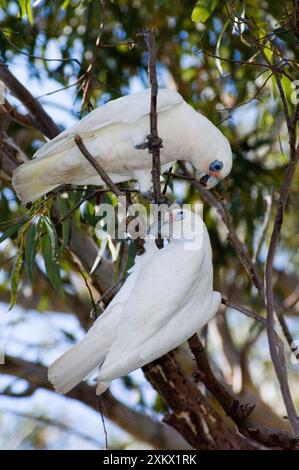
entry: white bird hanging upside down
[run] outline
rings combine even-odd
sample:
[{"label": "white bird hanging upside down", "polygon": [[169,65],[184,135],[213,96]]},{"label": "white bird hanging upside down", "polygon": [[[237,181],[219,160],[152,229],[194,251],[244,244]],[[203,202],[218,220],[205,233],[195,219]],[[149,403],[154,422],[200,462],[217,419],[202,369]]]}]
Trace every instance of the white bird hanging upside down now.
[{"label": "white bird hanging upside down", "polygon": [[[89,151],[115,183],[130,180],[138,180],[140,192],[147,192],[151,186],[151,176],[152,158],[147,149],[137,149],[140,145],[146,142],[146,138],[149,133],[150,89],[111,101],[93,111],[77,123],[40,148],[35,154],[32,160],[15,169],[12,182],[18,197],[25,202],[33,201],[61,185],[69,184],[80,185],[102,185],[103,183],[96,171],[81,153],[73,139],[78,133]],[[230,173],[232,162],[231,148],[227,140],[217,127],[187,104],[177,92],[160,88],[157,101],[158,123],[158,132],[163,141],[163,147],[160,152],[162,173],[169,169],[176,160],[190,161],[198,172],[197,177],[204,177],[208,188],[215,186],[219,181]]]},{"label": "white bird hanging upside down", "polygon": [[[221,295],[213,290],[213,279],[212,256],[209,237],[205,224],[199,216],[185,209],[169,212],[169,221],[163,224],[161,231],[163,237],[168,238],[169,225],[172,227],[172,238],[167,246],[159,250],[152,239],[145,244],[146,250],[142,256],[137,257],[136,262],[123,286],[103,313],[99,317],[83,339],[71,349],[55,361],[49,369],[49,379],[58,393],[66,393],[99,367],[97,393],[102,394],[111,381],[147,364],[179,346],[206,324],[217,313],[221,300]],[[183,238],[179,236],[183,229]]]}]

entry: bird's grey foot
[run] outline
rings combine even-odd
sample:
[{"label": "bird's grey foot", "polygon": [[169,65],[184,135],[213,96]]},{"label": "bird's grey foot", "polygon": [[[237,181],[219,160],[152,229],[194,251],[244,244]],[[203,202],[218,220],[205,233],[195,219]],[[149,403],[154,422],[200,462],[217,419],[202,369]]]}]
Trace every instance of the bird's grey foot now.
[{"label": "bird's grey foot", "polygon": [[145,143],[135,145],[135,149],[148,149],[148,142],[143,142]]},{"label": "bird's grey foot", "polygon": [[171,202],[168,197],[164,194],[162,193],[160,197],[160,203],[163,204],[167,204],[168,206],[172,203]]},{"label": "bird's grey foot", "polygon": [[[155,196],[153,191],[149,191],[142,193],[142,196],[147,200],[152,203],[155,203]],[[160,196],[160,204],[166,204],[169,206],[171,203],[171,201],[167,198],[165,194],[162,193]]]},{"label": "bird's grey foot", "polygon": [[142,195],[147,201],[148,199],[148,201],[153,203],[155,200],[154,194],[153,191],[145,191],[147,192],[143,192]]},{"label": "bird's grey foot", "polygon": [[156,149],[159,149],[163,147],[163,142],[161,138],[157,137],[152,137],[152,135],[149,135],[146,137],[147,141],[148,142],[143,142],[145,143],[135,145],[135,148],[138,149],[148,149],[149,151],[149,153],[154,153],[152,152]]}]

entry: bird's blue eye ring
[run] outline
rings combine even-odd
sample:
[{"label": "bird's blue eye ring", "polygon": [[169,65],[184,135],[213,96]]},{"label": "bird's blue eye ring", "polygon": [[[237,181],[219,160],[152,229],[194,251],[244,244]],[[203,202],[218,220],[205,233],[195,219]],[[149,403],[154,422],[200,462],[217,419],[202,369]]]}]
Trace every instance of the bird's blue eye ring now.
[{"label": "bird's blue eye ring", "polygon": [[210,165],[209,168],[210,171],[218,171],[222,170],[223,166],[223,163],[222,162],[218,160],[214,160]]}]

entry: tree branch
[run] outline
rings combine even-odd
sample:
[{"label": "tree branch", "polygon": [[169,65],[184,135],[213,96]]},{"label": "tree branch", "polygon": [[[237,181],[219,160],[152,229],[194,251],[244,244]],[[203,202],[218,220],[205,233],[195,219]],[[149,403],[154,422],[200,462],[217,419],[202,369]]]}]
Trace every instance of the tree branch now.
[{"label": "tree branch", "polygon": [[[150,122],[150,134],[148,137],[148,147],[149,151],[152,155],[152,178],[155,202],[158,206],[161,202],[161,193],[160,176],[161,172],[160,149],[162,146],[162,139],[158,136],[157,121],[158,120],[157,113],[157,106],[158,86],[156,69],[157,49],[156,51],[155,35],[156,35],[154,30],[146,30],[144,33],[144,37],[147,44],[149,54],[148,67],[151,90]],[[158,248],[163,248],[163,240],[161,236],[161,215],[158,211],[158,232],[156,242]]]},{"label": "tree branch", "polygon": [[229,449],[234,450],[261,448],[258,444],[245,439],[226,423],[211,406],[204,396],[188,376],[185,375],[175,358],[174,354],[170,353],[148,365],[143,368],[146,377],[158,392],[165,402],[171,406],[172,412],[164,418],[164,421],[176,428],[196,449],[207,450],[214,450],[218,449],[227,450]]},{"label": "tree branch", "polygon": [[[113,397],[110,392],[106,392],[103,396],[103,411],[104,415],[138,440],[141,440],[158,449],[186,449],[190,448],[181,436],[170,428],[158,422],[154,421],[148,416],[144,415],[133,410]],[[31,384],[32,389],[43,388],[52,391],[52,386],[49,382],[47,376],[47,368],[40,364],[32,363],[22,359],[6,356],[6,364],[0,366],[1,373],[19,377],[27,381]],[[95,401],[95,387],[82,383],[68,394],[69,398],[77,399],[99,412],[96,399]]]},{"label": "tree branch", "polygon": [[287,449],[294,448],[299,449],[299,442],[286,432],[279,429],[272,429],[260,426],[255,421],[252,415],[255,405],[250,403],[242,404],[236,399],[234,395],[230,392],[218,381],[213,373],[208,361],[204,347],[196,333],[189,339],[188,343],[196,361],[198,372],[198,378],[206,387],[209,391],[218,401],[226,413],[236,424],[241,432],[245,435],[257,440],[259,442],[268,447],[279,447]]},{"label": "tree branch", "polygon": [[51,139],[55,137],[60,133],[60,129],[58,127],[52,119],[44,110],[42,106],[38,101],[9,70],[7,66],[4,62],[0,62],[0,78],[9,89],[14,96],[27,108],[30,113],[32,117],[32,121],[37,129],[49,138]]},{"label": "tree branch", "polygon": [[114,182],[113,182],[109,176],[105,171],[100,164],[90,153],[86,147],[80,136],[81,135],[76,135],[74,138],[75,143],[81,152],[82,154],[89,162],[94,168],[101,178],[107,185],[116,196],[119,197],[124,195]]},{"label": "tree branch", "polygon": [[268,66],[272,70],[279,91],[288,131],[290,152],[289,160],[284,180],[280,192],[279,199],[269,245],[264,272],[264,279],[265,289],[264,296],[267,315],[267,334],[271,358],[280,387],[282,395],[289,421],[293,429],[295,435],[299,440],[299,419],[289,386],[283,350],[283,346],[275,331],[275,322],[274,315],[275,307],[273,285],[273,265],[282,226],[284,213],[294,175],[296,170],[299,157],[299,144],[296,148],[297,134],[297,125],[299,109],[298,103],[292,116],[290,115],[286,96],[282,84],[280,74],[281,72],[280,65],[272,63],[265,52],[265,45],[261,44],[255,36],[249,23],[247,23],[250,35]]}]

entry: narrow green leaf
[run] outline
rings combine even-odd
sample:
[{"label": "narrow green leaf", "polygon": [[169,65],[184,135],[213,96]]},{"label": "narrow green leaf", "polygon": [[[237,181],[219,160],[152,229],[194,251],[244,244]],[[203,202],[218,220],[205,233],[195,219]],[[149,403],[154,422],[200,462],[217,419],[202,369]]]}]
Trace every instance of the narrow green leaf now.
[{"label": "narrow green leaf", "polygon": [[0,0],[0,7],[5,11],[6,11],[8,4],[7,6],[7,1],[5,0]]},{"label": "narrow green leaf", "polygon": [[47,275],[51,283],[57,292],[61,297],[64,297],[63,285],[60,272],[60,263],[58,246],[57,237],[54,224],[52,222],[48,217],[43,217],[43,227],[46,231],[45,235],[41,239],[41,248],[45,264]]},{"label": "narrow green leaf", "polygon": [[216,46],[215,55],[217,56],[215,59],[215,64],[217,68],[220,75],[220,76],[224,76],[224,74],[221,62],[222,61],[218,58],[221,56],[220,49],[223,36],[226,29],[230,22],[230,19],[228,19],[224,25],[220,34],[218,38]]},{"label": "narrow green leaf", "polygon": [[45,227],[46,231],[47,230],[49,238],[53,256],[54,258],[57,249],[58,241],[57,243],[57,238],[56,229],[53,223],[49,217],[45,216],[42,219],[44,223]]},{"label": "narrow green leaf", "polygon": [[24,252],[25,258],[25,262],[31,282],[34,282],[34,271],[36,254],[39,246],[39,222],[32,222],[29,228],[26,233],[25,238],[25,248]]},{"label": "narrow green leaf", "polygon": [[9,311],[13,308],[15,304],[17,299],[18,289],[20,277],[20,272],[22,268],[23,264],[23,247],[22,245],[19,249],[16,261],[13,267],[13,269],[11,275],[11,301],[9,309]]},{"label": "narrow green leaf", "polygon": [[33,23],[33,17],[30,0],[19,0],[20,15],[22,19],[25,17],[27,17],[30,24],[32,25]]},{"label": "narrow green leaf", "polygon": [[70,0],[64,0],[64,1],[61,7],[62,9],[66,9],[70,3],[72,1]]},{"label": "narrow green leaf", "polygon": [[[62,223],[62,241],[63,239],[62,246],[62,251],[66,248],[69,241],[70,233],[70,219],[68,216]],[[57,203],[59,211],[61,218],[63,218],[67,216],[69,212],[68,205],[65,199],[64,199],[60,197],[57,199]]]},{"label": "narrow green leaf", "polygon": [[198,0],[192,12],[192,16],[191,17],[192,21],[197,22],[205,23],[208,19],[216,7],[218,2],[218,0]]},{"label": "narrow green leaf", "polygon": [[1,243],[11,236],[16,233],[23,224],[24,223],[21,223],[14,225],[5,231],[0,237],[0,243]]},{"label": "narrow green leaf", "polygon": [[[73,191],[69,193],[68,203],[69,201],[69,209],[73,211],[74,206],[76,206],[84,196],[84,193],[80,193],[79,191]],[[72,217],[76,226],[80,231],[81,229],[81,218],[80,207],[72,213]]]}]

